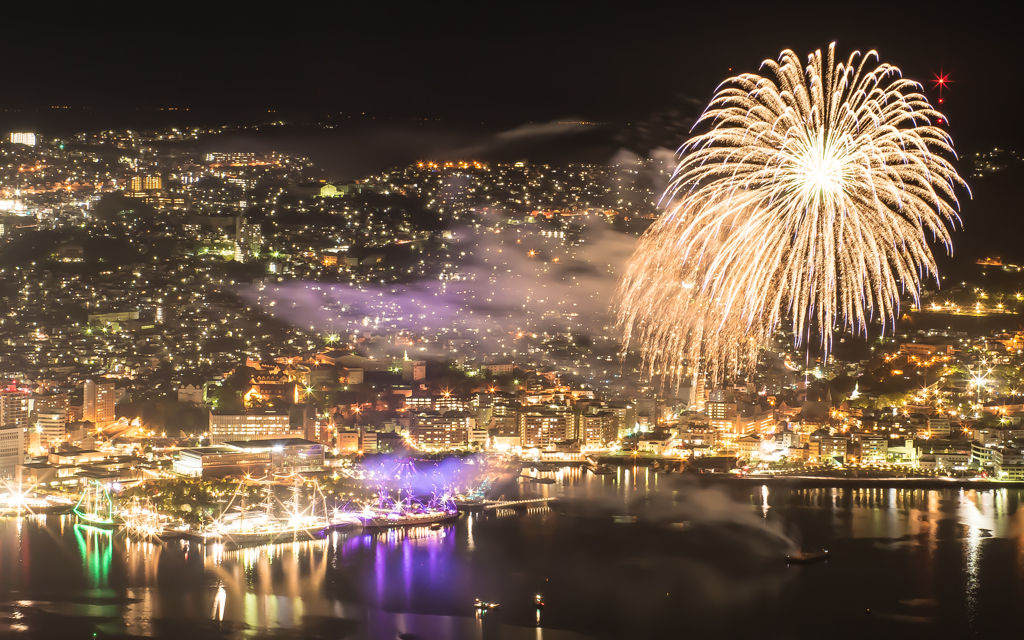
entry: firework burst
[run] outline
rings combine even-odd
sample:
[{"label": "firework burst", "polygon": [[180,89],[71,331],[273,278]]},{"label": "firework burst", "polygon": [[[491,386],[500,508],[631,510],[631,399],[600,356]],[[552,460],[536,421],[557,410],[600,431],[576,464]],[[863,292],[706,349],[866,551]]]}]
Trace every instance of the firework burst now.
[{"label": "firework burst", "polygon": [[903,78],[898,68],[885,64],[867,68],[877,53],[852,54],[845,63],[835,61],[834,43],[825,56],[817,50],[804,66],[794,51],[783,51],[778,61],[764,61],[765,75],[741,74],[722,83],[694,130],[704,129],[681,148],[679,162],[666,195],[670,203],[665,213],[640,240],[618,287],[618,320],[626,348],[637,345],[643,353],[645,373],[677,382],[699,370],[711,379],[748,372],[757,362],[759,350],[788,322],[798,347],[817,337],[827,351],[835,327],[864,334],[873,318],[892,324],[904,292],[918,301],[922,279],[937,272],[928,235],[951,251],[949,228],[959,221],[954,187],[965,184],[944,156],[953,156],[952,139],[934,124],[943,116],[931,108],[918,83]]}]

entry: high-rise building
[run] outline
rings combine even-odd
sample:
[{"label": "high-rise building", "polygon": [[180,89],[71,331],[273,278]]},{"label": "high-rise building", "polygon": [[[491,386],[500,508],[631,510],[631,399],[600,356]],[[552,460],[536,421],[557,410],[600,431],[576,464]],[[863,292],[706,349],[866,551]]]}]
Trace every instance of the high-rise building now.
[{"label": "high-rise building", "polygon": [[575,418],[573,412],[561,412],[546,408],[522,410],[519,415],[519,428],[522,448],[543,448],[558,442],[573,439]]},{"label": "high-rise building", "polygon": [[618,438],[635,432],[637,419],[637,412],[635,407],[631,402],[625,401],[610,401],[607,405],[606,410],[610,411],[616,416],[617,424],[616,424]]},{"label": "high-rise building", "polygon": [[105,426],[115,420],[115,382],[102,380],[98,381],[87,380],[84,385],[83,400],[83,420],[89,421],[98,426]]},{"label": "high-rise building", "polygon": [[259,254],[262,248],[263,240],[260,224],[246,222],[245,217],[239,216],[236,219],[235,260],[239,262],[248,262],[251,257]]},{"label": "high-rise building", "polygon": [[10,135],[10,142],[14,144],[24,144],[30,146],[35,146],[36,142],[36,136],[34,133],[24,132],[12,132]]},{"label": "high-rise building", "polygon": [[45,451],[65,441],[66,437],[65,428],[67,421],[67,412],[63,409],[48,409],[40,411],[34,411],[30,418],[30,430],[34,429],[38,435],[40,451]]},{"label": "high-rise building", "polygon": [[215,411],[211,411],[209,419],[209,437],[212,445],[218,445],[228,441],[237,441],[282,438],[290,436],[290,420],[287,412],[270,410],[255,410],[244,413],[236,414],[219,413]]},{"label": "high-rise building", "polygon": [[28,397],[28,409],[29,413],[36,412],[62,410],[67,413],[70,407],[70,399],[67,393],[56,393],[52,394],[34,394]]},{"label": "high-rise building", "polygon": [[736,401],[731,401],[724,390],[719,389],[711,392],[705,406],[705,413],[711,426],[721,434],[738,435],[740,430],[738,424],[739,410]]},{"label": "high-rise building", "polygon": [[13,424],[24,429],[28,426],[29,410],[29,394],[21,391],[4,391],[0,393],[0,425],[8,425]]},{"label": "high-rise building", "polygon": [[610,411],[599,411],[592,414],[581,414],[580,419],[579,439],[581,446],[596,447],[601,447],[613,442],[618,438],[617,417]]},{"label": "high-rise building", "polygon": [[0,478],[14,478],[18,466],[24,463],[24,441],[23,428],[11,424],[6,425],[0,425]]}]

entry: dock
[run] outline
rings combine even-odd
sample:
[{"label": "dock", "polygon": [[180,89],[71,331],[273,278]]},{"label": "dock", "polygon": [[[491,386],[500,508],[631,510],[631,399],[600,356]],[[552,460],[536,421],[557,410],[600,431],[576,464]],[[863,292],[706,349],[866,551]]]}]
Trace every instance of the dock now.
[{"label": "dock", "polygon": [[510,501],[494,501],[484,505],[482,511],[488,511],[502,509],[525,509],[537,506],[544,506],[550,503],[556,502],[559,498],[551,497],[539,498]]},{"label": "dock", "polygon": [[465,511],[493,511],[501,509],[524,510],[533,507],[549,505],[552,503],[557,502],[558,498],[554,497],[545,497],[543,498],[537,498],[518,500],[485,500],[474,503],[460,505],[460,510]]}]

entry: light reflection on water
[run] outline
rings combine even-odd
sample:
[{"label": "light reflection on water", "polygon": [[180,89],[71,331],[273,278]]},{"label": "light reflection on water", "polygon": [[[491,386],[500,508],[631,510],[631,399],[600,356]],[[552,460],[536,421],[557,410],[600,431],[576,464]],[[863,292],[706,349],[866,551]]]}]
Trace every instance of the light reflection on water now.
[{"label": "light reflection on water", "polygon": [[[775,484],[718,484],[702,488],[693,479],[662,475],[642,466],[599,477],[576,469],[538,475],[556,478],[555,484],[523,484],[524,497],[557,496],[641,517],[638,526],[580,519],[541,507],[462,516],[457,522],[433,531],[426,527],[375,532],[330,532],[325,538],[243,548],[145,540],[82,526],[66,515],[0,520],[0,591],[15,608],[0,629],[32,631],[34,611],[54,614],[109,633],[158,636],[168,621],[183,621],[230,638],[292,632],[298,637],[394,637],[401,632],[425,638],[536,638],[631,637],[629,629],[670,629],[695,606],[729,617],[759,616],[764,625],[789,625],[798,636],[804,623],[778,612],[795,597],[828,615],[853,615],[841,606],[879,610],[872,625],[911,619],[957,631],[982,629],[999,615],[986,585],[992,581],[1017,596],[1024,593],[1024,510],[1019,509],[1024,490],[929,489],[894,487],[788,488]],[[802,538],[805,547],[822,546],[834,551],[828,564],[790,568],[763,555],[772,544],[746,545],[758,527],[784,530]],[[707,539],[651,527],[664,519],[680,522],[671,495],[700,507],[685,513],[685,526],[713,522],[726,528]],[[474,597],[503,603],[502,610],[479,615],[470,606]],[[532,594],[542,589],[549,606],[541,612],[531,606]],[[741,553],[750,566],[737,566],[714,545],[721,543],[728,554]]]}]

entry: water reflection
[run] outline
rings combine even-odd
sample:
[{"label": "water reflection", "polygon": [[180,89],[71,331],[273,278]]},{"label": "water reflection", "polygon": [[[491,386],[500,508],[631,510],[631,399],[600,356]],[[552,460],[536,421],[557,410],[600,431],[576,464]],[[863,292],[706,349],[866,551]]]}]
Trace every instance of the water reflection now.
[{"label": "water reflection", "polygon": [[332,616],[337,614],[335,603],[324,595],[324,581],[330,561],[332,539],[320,539],[237,549],[228,549],[219,544],[211,545],[202,550],[205,572],[216,579],[213,601],[213,619],[250,631],[263,632],[276,628],[292,629],[300,627],[304,616]]},{"label": "water reflection", "polygon": [[[879,613],[874,622],[916,618],[955,634],[981,631],[1010,615],[1005,594],[1024,596],[1024,511],[1019,509],[1022,490],[932,489],[893,487],[788,487],[781,485],[702,484],[690,478],[659,474],[641,466],[620,468],[615,475],[593,476],[575,469],[555,473],[556,483],[523,485],[523,497],[557,496],[598,507],[595,515],[540,507],[465,515],[445,527],[331,533],[322,539],[243,548],[137,539],[80,524],[65,515],[0,519],[0,589],[9,610],[0,628],[32,633],[43,615],[113,634],[182,635],[194,627],[237,638],[267,635],[389,637],[406,632],[426,638],[653,637],[677,630],[680,618],[696,628],[731,618],[805,636],[825,619],[855,620],[868,606]],[[827,547],[834,553],[827,564],[786,568],[770,530],[802,534],[805,545]],[[470,605],[475,598],[502,603],[501,609],[478,616]],[[790,616],[788,603],[801,601],[807,616]],[[534,595],[541,592],[549,605],[542,611],[534,606]],[[611,516],[628,513],[641,516],[636,522]]]},{"label": "water reflection", "polygon": [[109,592],[109,573],[113,550],[113,531],[100,529],[76,523],[72,527],[91,588],[99,592]]}]

